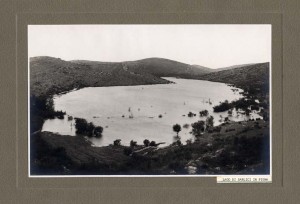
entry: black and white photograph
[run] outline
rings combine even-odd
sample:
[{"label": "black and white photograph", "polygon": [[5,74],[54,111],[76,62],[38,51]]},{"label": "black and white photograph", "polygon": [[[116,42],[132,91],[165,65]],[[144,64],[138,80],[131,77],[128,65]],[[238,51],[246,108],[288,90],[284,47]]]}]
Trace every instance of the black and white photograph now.
[{"label": "black and white photograph", "polygon": [[271,93],[271,47],[271,25],[266,24],[107,24],[85,25],[28,25],[28,130],[28,139],[29,177],[51,176],[58,177],[76,176],[80,177],[89,176],[197,176],[202,177],[224,175],[272,175]]}]

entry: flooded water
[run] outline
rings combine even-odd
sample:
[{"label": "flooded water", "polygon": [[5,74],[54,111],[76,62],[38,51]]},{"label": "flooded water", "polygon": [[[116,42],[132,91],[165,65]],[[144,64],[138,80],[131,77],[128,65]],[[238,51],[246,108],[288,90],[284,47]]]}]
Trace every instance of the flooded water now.
[{"label": "flooded water", "polygon": [[[95,87],[85,88],[54,97],[55,109],[64,111],[71,116],[85,119],[104,128],[103,135],[101,138],[90,138],[91,142],[96,146],[106,146],[113,143],[114,140],[121,139],[121,144],[128,145],[132,139],[143,145],[143,140],[147,139],[151,141],[160,142],[166,142],[162,146],[170,144],[176,140],[175,133],[172,128],[174,124],[188,124],[189,128],[183,128],[179,133],[182,143],[189,139],[195,139],[190,132],[191,128],[190,124],[199,120],[205,120],[205,117],[199,117],[199,111],[206,109],[214,118],[214,126],[223,122],[225,117],[228,117],[228,113],[214,113],[212,107],[226,100],[231,101],[241,98],[240,89],[233,88],[223,83],[219,83],[199,80],[194,80],[170,78],[164,78],[175,83],[176,84],[145,85],[135,86]],[[43,127],[43,131],[47,131],[56,132],[63,135],[68,135],[75,136],[74,120],[68,120],[67,115],[64,120],[56,119],[46,120]],[[233,115],[228,118],[233,121],[241,121],[246,119],[259,117],[256,113],[252,112],[249,117],[233,111]],[[197,115],[193,117],[188,117],[188,112],[192,112]]]}]

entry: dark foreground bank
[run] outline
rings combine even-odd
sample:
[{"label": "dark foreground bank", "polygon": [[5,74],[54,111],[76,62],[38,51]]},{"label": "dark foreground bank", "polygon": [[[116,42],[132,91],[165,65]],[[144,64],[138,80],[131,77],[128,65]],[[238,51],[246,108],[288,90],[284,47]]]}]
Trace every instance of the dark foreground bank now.
[{"label": "dark foreground bank", "polygon": [[205,133],[196,139],[195,142],[183,145],[178,142],[164,148],[140,145],[134,146],[129,154],[126,150],[130,147],[118,145],[112,145],[105,147],[93,147],[90,142],[81,136],[72,137],[70,136],[63,136],[48,132],[37,132],[31,136],[31,158],[33,159],[31,165],[31,175],[83,175],[87,174],[92,175],[144,175],[197,174],[269,174],[269,124],[261,119],[260,121],[237,122],[232,122],[221,125],[221,129],[217,132]]}]

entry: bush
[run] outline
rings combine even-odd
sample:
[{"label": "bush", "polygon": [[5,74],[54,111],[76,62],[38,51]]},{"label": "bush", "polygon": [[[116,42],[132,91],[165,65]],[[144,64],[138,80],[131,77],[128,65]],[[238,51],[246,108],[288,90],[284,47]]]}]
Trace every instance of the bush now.
[{"label": "bush", "polygon": [[113,144],[115,146],[120,146],[121,144],[121,139],[118,139],[114,141]]},{"label": "bush", "polygon": [[151,141],[149,145],[150,146],[156,146],[156,142],[155,141]]},{"label": "bush", "polygon": [[192,139],[188,139],[187,141],[186,139],[186,144],[189,145],[193,144],[192,143]]},{"label": "bush", "polygon": [[181,146],[182,144],[181,140],[177,140],[176,143],[178,146]]},{"label": "bush", "polygon": [[133,148],[136,146],[137,146],[137,142],[132,140],[130,142],[130,147]]}]

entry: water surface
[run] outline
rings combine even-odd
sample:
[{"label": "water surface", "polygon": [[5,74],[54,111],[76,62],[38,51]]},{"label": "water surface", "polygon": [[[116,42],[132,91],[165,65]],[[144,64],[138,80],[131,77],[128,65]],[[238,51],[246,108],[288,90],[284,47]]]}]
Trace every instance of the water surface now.
[{"label": "water surface", "polygon": [[[82,89],[54,97],[55,109],[65,111],[68,115],[85,119],[89,122],[102,126],[104,129],[102,138],[90,138],[94,145],[99,146],[105,146],[113,143],[114,140],[121,139],[121,143],[125,145],[129,144],[130,140],[136,140],[138,144],[142,144],[144,139],[157,142],[164,142],[168,145],[177,139],[173,131],[172,126],[177,123],[181,125],[190,124],[199,120],[205,120],[205,117],[199,117],[199,111],[207,109],[214,118],[214,124],[217,125],[224,122],[224,118],[228,116],[228,112],[218,113],[214,113],[212,107],[226,100],[231,101],[238,99],[243,96],[239,93],[243,90],[231,87],[223,83],[219,83],[199,80],[194,80],[171,78],[164,78],[176,83],[174,84],[145,85],[135,86],[94,87],[92,87]],[[66,116],[64,120],[56,119],[46,120],[43,127],[43,131],[57,132],[63,135],[68,135],[75,136],[74,120],[68,120]],[[261,117],[252,112],[249,117],[234,111],[232,116],[228,118],[233,121],[240,121],[252,118]],[[179,135],[183,144],[188,139],[195,139],[191,133],[191,126],[188,128],[183,128]],[[190,111],[198,115],[194,117],[188,117],[187,115]]]}]

